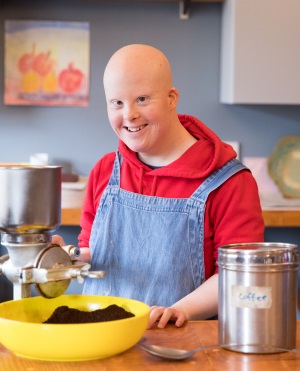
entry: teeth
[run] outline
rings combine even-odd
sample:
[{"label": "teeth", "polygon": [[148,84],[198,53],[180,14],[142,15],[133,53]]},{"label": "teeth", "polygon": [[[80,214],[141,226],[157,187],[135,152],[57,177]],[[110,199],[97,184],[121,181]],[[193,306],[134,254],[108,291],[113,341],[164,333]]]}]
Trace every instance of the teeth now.
[{"label": "teeth", "polygon": [[142,125],[142,126],[135,128],[133,128],[127,127],[127,130],[131,132],[136,132],[143,129],[146,125]]}]

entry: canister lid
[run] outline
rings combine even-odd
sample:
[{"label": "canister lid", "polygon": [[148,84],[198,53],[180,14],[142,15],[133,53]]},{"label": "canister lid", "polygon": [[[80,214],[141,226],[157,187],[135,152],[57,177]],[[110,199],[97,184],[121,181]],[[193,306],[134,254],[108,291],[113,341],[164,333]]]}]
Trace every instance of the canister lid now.
[{"label": "canister lid", "polygon": [[268,265],[272,264],[299,263],[298,249],[298,245],[285,243],[237,243],[235,244],[230,244],[219,247],[218,254],[218,264],[221,265],[225,264],[246,265],[253,264],[257,265],[262,264]]}]

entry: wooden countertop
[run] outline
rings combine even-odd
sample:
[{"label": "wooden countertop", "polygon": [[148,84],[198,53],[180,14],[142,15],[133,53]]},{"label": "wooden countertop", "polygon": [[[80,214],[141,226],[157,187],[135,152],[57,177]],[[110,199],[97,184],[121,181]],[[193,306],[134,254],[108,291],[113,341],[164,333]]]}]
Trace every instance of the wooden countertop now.
[{"label": "wooden countertop", "polygon": [[263,215],[266,227],[300,227],[300,210],[263,210]]},{"label": "wooden countertop", "polygon": [[61,220],[61,225],[78,226],[79,226],[81,211],[81,209],[75,208],[71,208],[69,209],[62,209]]},{"label": "wooden countertop", "polygon": [[[175,370],[182,371],[188,370],[207,371],[217,370],[228,371],[259,371],[300,370],[300,353],[285,352],[283,353],[261,355],[238,353],[223,349],[216,349],[204,350],[197,353],[192,357],[184,361],[169,361],[161,360],[148,354],[141,349],[137,345],[125,352],[119,355],[101,360],[78,362],[55,362],[37,361],[16,356],[0,345],[0,359],[1,371],[22,371],[26,370],[37,371],[66,371],[70,370],[75,371],[92,370],[127,371],[149,371],[154,370],[158,371],[165,370],[171,371]],[[173,325],[169,325],[166,329],[156,329],[147,330],[145,334],[146,342],[185,349],[191,349],[203,345],[216,344],[218,340],[218,321],[191,321],[181,328],[177,328]],[[300,321],[297,322],[297,348],[300,348]],[[30,341],[30,333],[27,338],[23,341]]]},{"label": "wooden countertop", "polygon": [[[300,210],[263,210],[263,215],[266,227],[300,227]],[[81,209],[62,209],[62,220],[61,225],[66,226],[66,225],[73,226],[78,226],[80,221]]]}]

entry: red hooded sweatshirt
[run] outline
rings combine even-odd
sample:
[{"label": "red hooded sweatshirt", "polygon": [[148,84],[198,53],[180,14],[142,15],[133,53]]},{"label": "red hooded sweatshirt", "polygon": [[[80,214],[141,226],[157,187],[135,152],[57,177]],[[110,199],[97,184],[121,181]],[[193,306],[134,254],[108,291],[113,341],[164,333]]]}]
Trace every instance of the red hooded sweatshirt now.
[{"label": "red hooded sweatshirt", "polygon": [[[169,165],[156,169],[152,169],[138,160],[137,153],[132,151],[120,140],[118,149],[122,156],[123,160],[121,168],[121,188],[128,191],[145,195],[170,198],[189,198],[210,174],[221,167],[230,160],[236,157],[236,153],[231,146],[221,141],[219,137],[199,120],[194,117],[186,115],[178,115],[181,123],[198,141],[193,145],[178,159]],[[206,204],[204,224],[204,252],[205,274],[206,279],[217,272],[218,247],[228,243],[259,242],[264,241],[264,225],[256,181],[249,170],[242,170],[230,178],[218,188],[209,194]],[[93,221],[102,195],[108,183],[111,174],[116,152],[107,154],[98,161],[92,170],[89,179],[86,195],[83,206],[80,224],[82,228],[79,238],[79,247],[89,247],[89,240]]]}]

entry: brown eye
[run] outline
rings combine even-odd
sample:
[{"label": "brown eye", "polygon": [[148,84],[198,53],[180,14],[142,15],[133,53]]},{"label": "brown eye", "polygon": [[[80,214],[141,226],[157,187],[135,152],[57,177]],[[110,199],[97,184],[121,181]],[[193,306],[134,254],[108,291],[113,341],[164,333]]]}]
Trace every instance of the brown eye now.
[{"label": "brown eye", "polygon": [[145,96],[140,96],[137,100],[138,102],[142,102],[142,103],[146,101],[147,99],[147,97]]},{"label": "brown eye", "polygon": [[112,101],[112,103],[113,105],[118,107],[123,105],[123,102],[119,100],[116,100]]}]

